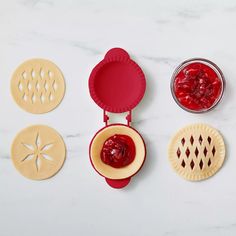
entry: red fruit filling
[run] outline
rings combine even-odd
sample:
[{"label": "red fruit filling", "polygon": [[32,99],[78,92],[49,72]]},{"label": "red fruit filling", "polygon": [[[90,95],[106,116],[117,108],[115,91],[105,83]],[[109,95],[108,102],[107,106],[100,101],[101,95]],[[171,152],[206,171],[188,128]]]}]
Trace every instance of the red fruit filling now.
[{"label": "red fruit filling", "polygon": [[175,77],[173,88],[175,96],[181,105],[190,110],[197,111],[201,111],[206,110],[212,107],[221,95],[223,87],[222,81],[218,76],[216,72],[209,66],[199,62],[189,64],[182,69]]},{"label": "red fruit filling", "polygon": [[134,141],[129,136],[125,135],[123,135],[115,134],[109,138],[104,142],[103,147],[101,151],[101,159],[104,163],[116,168],[119,168],[124,167],[132,163],[135,157],[136,151]]}]

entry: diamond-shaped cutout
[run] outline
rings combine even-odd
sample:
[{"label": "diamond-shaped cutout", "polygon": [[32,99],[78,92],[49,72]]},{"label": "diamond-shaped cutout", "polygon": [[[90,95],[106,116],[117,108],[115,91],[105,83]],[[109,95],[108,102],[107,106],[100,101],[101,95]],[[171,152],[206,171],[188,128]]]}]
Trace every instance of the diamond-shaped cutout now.
[{"label": "diamond-shaped cutout", "polygon": [[203,139],[201,135],[199,137],[199,142],[201,146]]},{"label": "diamond-shaped cutout", "polygon": [[32,78],[35,78],[36,74],[35,70],[33,69],[32,68],[31,74]]},{"label": "diamond-shaped cutout", "polygon": [[214,156],[216,152],[215,145],[212,150],[212,152],[213,156]]},{"label": "diamond-shaped cutout", "polygon": [[205,157],[207,156],[207,152],[208,152],[205,146],[203,153],[204,153]]},{"label": "diamond-shaped cutout", "polygon": [[32,89],[32,86],[30,82],[29,82],[27,86],[29,91],[30,90]]},{"label": "diamond-shaped cutout", "polygon": [[58,88],[58,84],[54,81],[53,86],[52,86],[55,92]]},{"label": "diamond-shaped cutout", "polygon": [[203,167],[203,163],[202,158],[199,164],[200,169],[204,168]]},{"label": "diamond-shaped cutout", "polygon": [[209,159],[208,164],[209,167],[211,164],[211,159]]},{"label": "diamond-shaped cutout", "polygon": [[47,82],[45,82],[44,87],[46,91],[49,89],[49,86]]},{"label": "diamond-shaped cutout", "polygon": [[192,170],[193,169],[195,165],[194,161],[193,160],[190,162],[190,166]]},{"label": "diamond-shaped cutout", "polygon": [[32,103],[35,103],[37,99],[35,94],[33,92],[31,99]]},{"label": "diamond-shaped cutout", "polygon": [[185,152],[185,153],[187,157],[188,158],[190,154],[190,151],[188,147]]},{"label": "diamond-shaped cutout", "polygon": [[23,79],[26,79],[27,77],[27,73],[24,71],[22,74]]},{"label": "diamond-shaped cutout", "polygon": [[38,81],[37,81],[35,85],[36,90],[39,91],[40,89],[40,85]]},{"label": "diamond-shaped cutout", "polygon": [[196,159],[198,157],[199,151],[197,147],[196,146],[195,153]]},{"label": "diamond-shaped cutout", "polygon": [[40,100],[42,104],[44,103],[46,99],[44,95],[45,94],[41,94],[40,96]]},{"label": "diamond-shaped cutout", "polygon": [[191,135],[190,140],[191,145],[193,145],[194,141],[193,135],[192,137]]},{"label": "diamond-shaped cutout", "polygon": [[39,74],[42,79],[44,78],[45,73],[43,69],[41,67]]},{"label": "diamond-shaped cutout", "polygon": [[51,102],[54,98],[53,94],[51,93],[50,92],[49,99]]},{"label": "diamond-shaped cutout", "polygon": [[211,137],[209,135],[207,139],[210,146],[211,143]]},{"label": "diamond-shaped cutout", "polygon": [[184,147],[185,142],[185,138],[182,138],[181,142]]},{"label": "diamond-shaped cutout", "polygon": [[23,91],[23,86],[21,82],[19,82],[18,87],[20,91]]},{"label": "diamond-shaped cutout", "polygon": [[27,95],[24,93],[22,97],[22,99],[26,102],[28,99]]},{"label": "diamond-shaped cutout", "polygon": [[178,157],[179,158],[180,158],[181,152],[179,148],[178,148],[176,153]]},{"label": "diamond-shaped cutout", "polygon": [[181,164],[184,169],[186,165],[183,159]]}]

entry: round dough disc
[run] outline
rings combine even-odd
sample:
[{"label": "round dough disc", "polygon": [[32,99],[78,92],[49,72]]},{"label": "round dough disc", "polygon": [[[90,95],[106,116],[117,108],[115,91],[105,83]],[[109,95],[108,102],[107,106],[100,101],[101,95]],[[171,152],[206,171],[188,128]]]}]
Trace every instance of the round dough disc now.
[{"label": "round dough disc", "polygon": [[64,142],[61,136],[53,129],[47,126],[41,125],[36,125],[25,128],[21,131],[15,138],[12,144],[11,153],[11,158],[16,169],[24,176],[30,179],[37,180],[41,180],[49,178],[55,175],[61,168],[65,160],[66,154],[66,150]]},{"label": "round dough disc", "polygon": [[64,96],[65,90],[65,84],[64,79],[62,73],[57,66],[53,63],[47,60],[43,59],[32,59],[25,62],[18,67],[15,71],[12,77],[11,84],[11,92],[14,99],[17,104],[26,111],[28,112],[37,114],[49,112],[58,106],[62,100]]},{"label": "round dough disc", "polygon": [[[109,179],[124,179],[129,177],[133,175],[138,172],[144,162],[146,153],[145,145],[143,140],[139,133],[135,130],[125,125],[111,125],[106,127],[101,130],[96,134],[91,142],[90,147],[90,157],[92,164],[97,171],[99,173],[103,176]],[[102,148],[104,143],[107,139],[116,134],[121,134],[130,136],[133,140],[135,144],[136,150],[136,155],[134,161],[130,164],[124,167],[120,168],[115,168],[102,162],[100,155]]]},{"label": "round dough disc", "polygon": [[225,157],[225,146],[224,141],[222,137],[218,131],[211,127],[207,125],[203,124],[194,124],[185,127],[178,131],[172,139],[169,145],[169,160],[173,168],[179,175],[188,180],[195,181],[202,180],[207,178],[215,174],[221,167],[224,161]]}]

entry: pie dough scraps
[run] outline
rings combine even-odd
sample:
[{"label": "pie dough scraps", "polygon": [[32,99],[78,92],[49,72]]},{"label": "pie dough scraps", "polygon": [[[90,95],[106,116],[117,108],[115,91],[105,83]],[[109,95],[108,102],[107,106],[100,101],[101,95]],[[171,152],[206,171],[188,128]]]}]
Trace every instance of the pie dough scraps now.
[{"label": "pie dough scraps", "polygon": [[[92,164],[99,174],[109,179],[124,179],[130,177],[138,172],[144,162],[146,153],[145,145],[143,140],[139,133],[133,129],[125,125],[111,125],[106,127],[98,132],[94,137],[90,145],[90,157]],[[127,135],[133,139],[135,145],[136,151],[135,158],[133,162],[126,166],[121,168],[115,168],[111,166],[106,164],[102,161],[100,156],[102,148],[104,143],[107,139],[116,134]]]},{"label": "pie dough scraps", "polygon": [[14,99],[17,104],[23,109],[28,112],[38,114],[49,112],[57,107],[63,99],[65,91],[65,84],[62,72],[60,70],[55,64],[50,61],[43,59],[32,59],[25,62],[18,67],[15,71],[12,77],[11,84],[11,92]]},{"label": "pie dough scraps", "polygon": [[197,181],[205,179],[213,175],[220,169],[223,164],[225,157],[225,146],[224,141],[221,135],[218,131],[211,127],[207,125],[203,124],[194,124],[185,127],[178,131],[172,139],[169,145],[169,160],[172,167],[179,175],[188,180]]},{"label": "pie dough scraps", "polygon": [[21,174],[27,178],[35,180],[41,180],[49,178],[55,175],[62,167],[64,163],[66,156],[66,148],[63,140],[61,136],[53,129],[47,126],[41,125],[36,125],[25,128],[21,131],[15,138],[12,144],[11,151],[11,158],[15,167]]}]

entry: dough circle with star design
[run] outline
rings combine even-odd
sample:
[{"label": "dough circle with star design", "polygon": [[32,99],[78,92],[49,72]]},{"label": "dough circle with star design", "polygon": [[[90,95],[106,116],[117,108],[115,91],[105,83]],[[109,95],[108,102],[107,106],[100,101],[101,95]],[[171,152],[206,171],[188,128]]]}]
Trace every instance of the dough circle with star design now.
[{"label": "dough circle with star design", "polygon": [[53,129],[47,126],[41,125],[35,125],[26,128],[21,131],[15,138],[12,144],[11,153],[11,158],[15,167],[21,174],[27,178],[35,180],[40,180],[47,179],[55,175],[62,167],[66,157],[66,149],[65,144],[61,136]]}]

